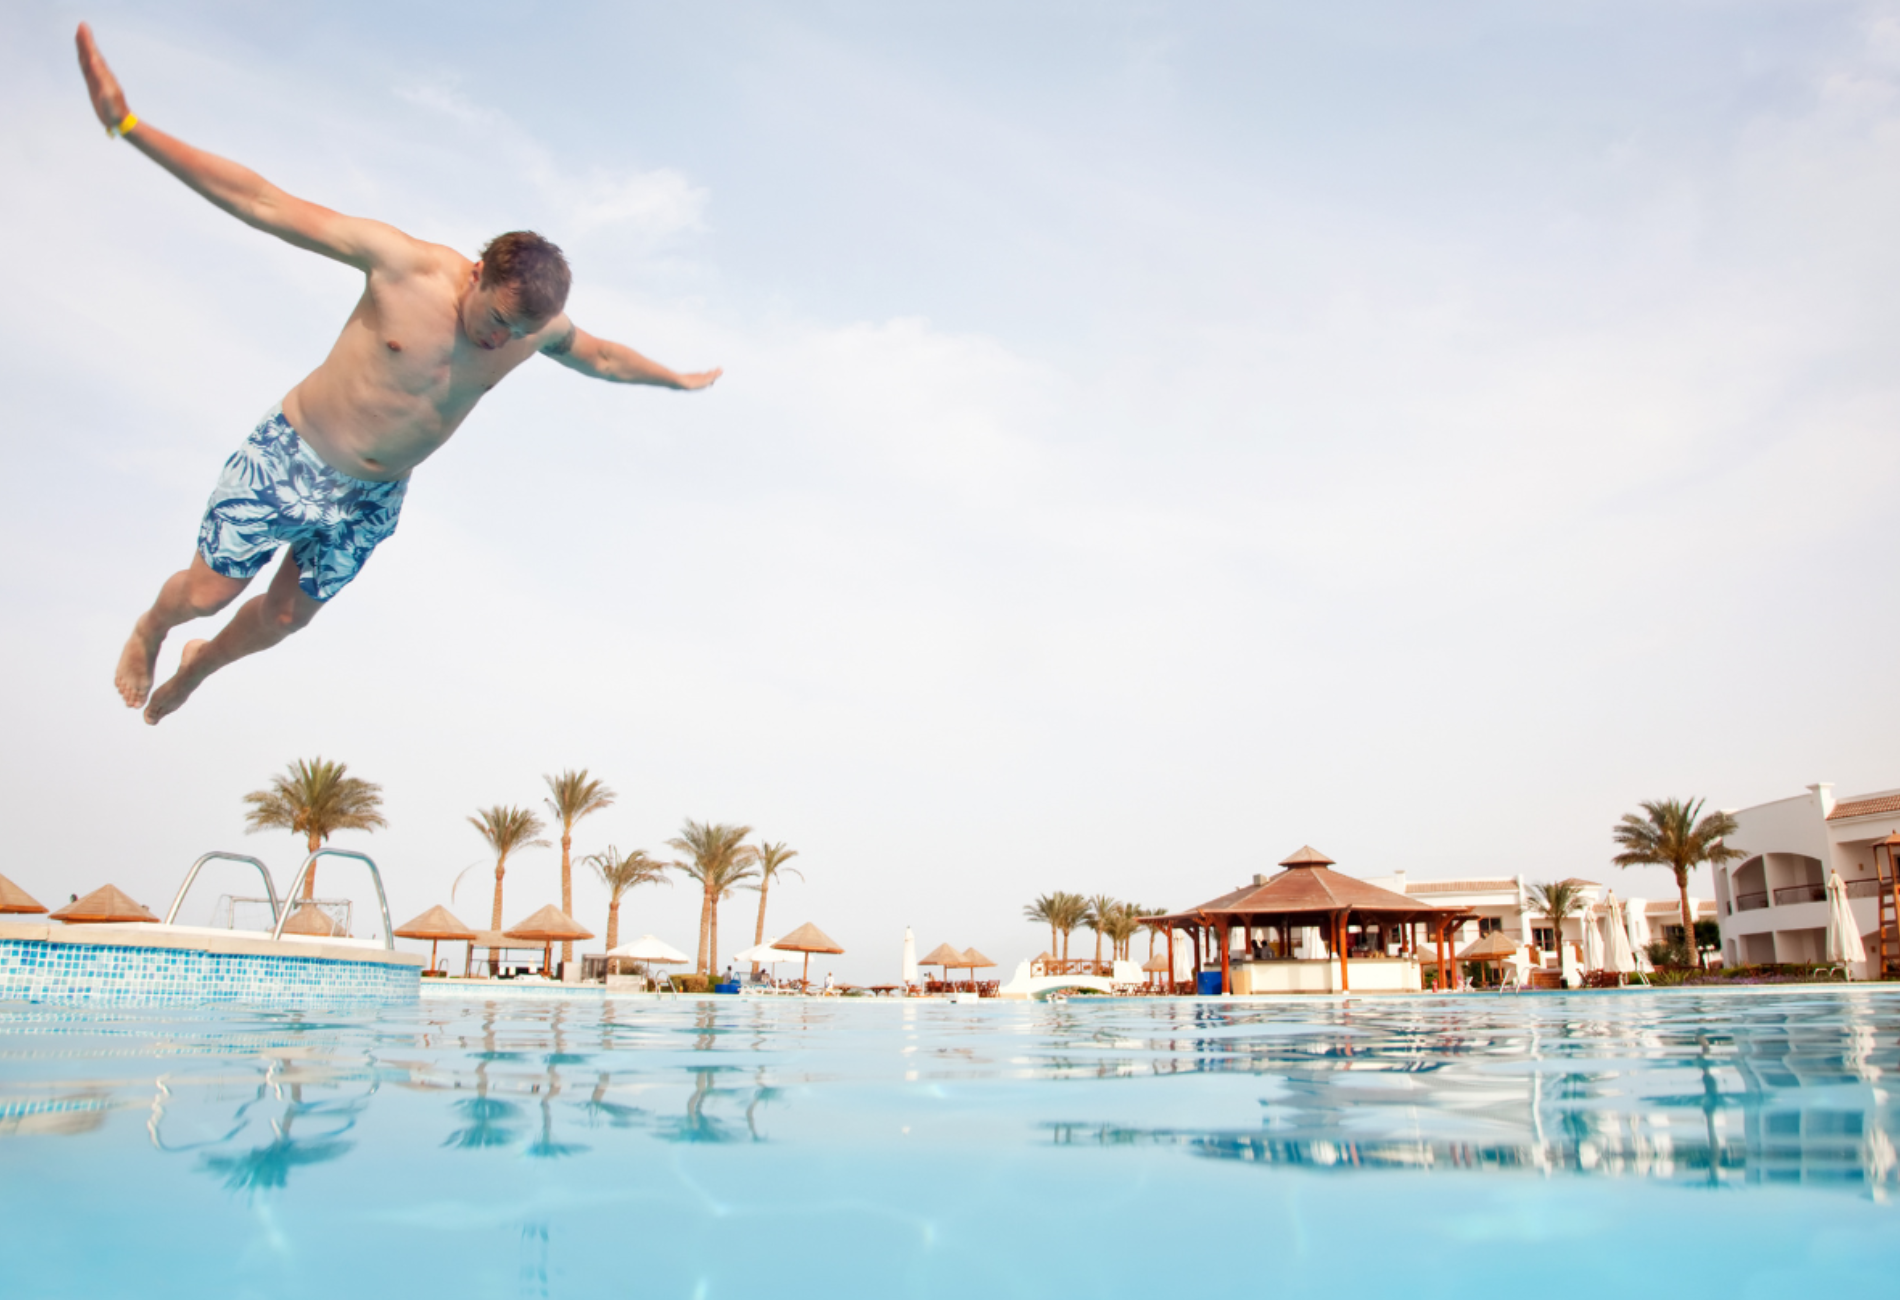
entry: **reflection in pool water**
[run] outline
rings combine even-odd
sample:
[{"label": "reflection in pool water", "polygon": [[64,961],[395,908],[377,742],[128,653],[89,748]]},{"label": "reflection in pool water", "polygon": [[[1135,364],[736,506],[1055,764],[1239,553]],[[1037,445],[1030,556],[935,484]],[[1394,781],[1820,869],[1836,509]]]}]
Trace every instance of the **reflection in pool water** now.
[{"label": "reflection in pool water", "polygon": [[[1885,1284],[1900,1256],[1893,1210],[1900,992],[1880,989],[1275,1002],[1078,1000],[1056,1006],[774,1001],[487,1003],[449,998],[353,1011],[0,1008],[0,1209],[28,1295],[330,1293],[343,1277],[375,1294],[452,1288],[472,1295],[637,1294],[1005,1294],[1088,1289],[1118,1295],[1178,1283],[1184,1247],[1214,1232],[1290,1286],[1348,1264],[1401,1274],[1406,1291],[1460,1293],[1476,1257],[1500,1268],[1519,1258],[1560,1294],[1664,1280],[1689,1259],[1704,1280]],[[118,1253],[79,1250],[103,1218],[117,1225]],[[1570,1241],[1579,1258],[1551,1278],[1548,1254]]]}]

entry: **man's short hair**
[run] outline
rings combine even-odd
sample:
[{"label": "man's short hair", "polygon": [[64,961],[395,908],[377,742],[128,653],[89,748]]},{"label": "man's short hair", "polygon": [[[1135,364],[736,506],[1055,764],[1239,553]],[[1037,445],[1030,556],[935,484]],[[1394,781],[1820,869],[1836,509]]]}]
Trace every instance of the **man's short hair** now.
[{"label": "man's short hair", "polygon": [[486,288],[506,287],[514,293],[517,311],[534,320],[549,321],[563,310],[571,282],[571,273],[562,251],[550,241],[532,231],[514,231],[497,236],[483,248],[481,285]]}]

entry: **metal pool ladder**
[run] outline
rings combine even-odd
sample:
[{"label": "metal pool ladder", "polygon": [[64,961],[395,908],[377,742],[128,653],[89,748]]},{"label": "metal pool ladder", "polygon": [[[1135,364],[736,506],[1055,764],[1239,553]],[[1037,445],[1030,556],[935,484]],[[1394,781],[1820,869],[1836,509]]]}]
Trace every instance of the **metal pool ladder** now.
[{"label": "metal pool ladder", "polygon": [[212,860],[223,860],[248,863],[256,867],[262,875],[271,907],[274,924],[281,930],[283,909],[279,902],[269,870],[260,860],[254,857],[221,851],[214,851],[205,854],[195,861],[187,873],[164,918],[164,923],[169,925],[174,923],[189,889],[204,865]]},{"label": "metal pool ladder", "polygon": [[[383,924],[383,937],[386,950],[394,951],[392,923],[380,871],[372,859],[365,854],[355,851],[323,847],[310,854],[301,866],[288,891],[287,902],[295,899],[318,859],[325,856],[348,858],[360,861],[369,868],[377,893]],[[284,927],[290,915],[287,906],[278,911],[271,937],[273,941],[281,941]]]}]

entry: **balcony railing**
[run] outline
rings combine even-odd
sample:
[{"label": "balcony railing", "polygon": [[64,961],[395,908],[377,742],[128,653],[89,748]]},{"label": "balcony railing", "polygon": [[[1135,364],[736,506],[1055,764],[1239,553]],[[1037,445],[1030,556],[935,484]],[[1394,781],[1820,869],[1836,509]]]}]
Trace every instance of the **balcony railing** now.
[{"label": "balcony railing", "polygon": [[1734,911],[1742,912],[1767,908],[1770,904],[1769,895],[1766,891],[1736,894],[1734,902]]},{"label": "balcony railing", "polygon": [[1845,882],[1846,897],[1857,898],[1879,897],[1882,883],[1877,879],[1866,878],[1854,880]]},{"label": "balcony railing", "polygon": [[1788,905],[1802,903],[1824,901],[1826,896],[1825,886],[1821,884],[1803,884],[1793,886],[1778,888],[1773,891],[1773,900],[1776,905]]}]

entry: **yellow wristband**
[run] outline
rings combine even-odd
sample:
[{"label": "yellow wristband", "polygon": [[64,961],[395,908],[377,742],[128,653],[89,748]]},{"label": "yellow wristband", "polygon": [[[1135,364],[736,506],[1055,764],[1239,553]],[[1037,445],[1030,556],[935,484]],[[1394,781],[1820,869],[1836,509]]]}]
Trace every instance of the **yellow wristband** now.
[{"label": "yellow wristband", "polygon": [[115,138],[122,137],[129,134],[138,124],[138,120],[135,114],[128,111],[118,124],[109,129],[109,135]]}]

